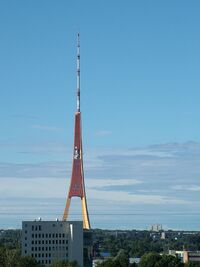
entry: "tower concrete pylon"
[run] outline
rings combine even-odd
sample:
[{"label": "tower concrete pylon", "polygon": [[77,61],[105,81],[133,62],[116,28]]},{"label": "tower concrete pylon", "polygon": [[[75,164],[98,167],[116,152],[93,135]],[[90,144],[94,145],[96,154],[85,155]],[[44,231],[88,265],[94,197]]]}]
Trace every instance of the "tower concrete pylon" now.
[{"label": "tower concrete pylon", "polygon": [[73,197],[79,197],[81,200],[82,208],[83,228],[86,229],[90,229],[90,223],[87,205],[87,201],[86,196],[84,178],[83,160],[82,139],[82,127],[81,122],[80,99],[80,37],[78,33],[77,50],[77,109],[75,113],[75,117],[74,140],[74,148],[73,157],[72,172],[70,185],[67,199],[65,209],[64,208],[63,220],[66,221],[68,217],[69,213],[70,205],[72,196]]}]

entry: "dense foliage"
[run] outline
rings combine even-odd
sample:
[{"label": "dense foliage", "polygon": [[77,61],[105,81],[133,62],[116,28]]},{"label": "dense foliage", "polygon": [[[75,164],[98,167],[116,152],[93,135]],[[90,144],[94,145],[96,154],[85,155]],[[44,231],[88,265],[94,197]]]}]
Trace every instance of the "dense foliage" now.
[{"label": "dense foliage", "polygon": [[184,247],[187,250],[200,250],[200,232],[194,232],[172,231],[166,231],[166,239],[161,239],[161,233],[154,233],[147,231],[139,231],[135,230],[129,231],[119,231],[97,230],[93,230],[93,236],[95,247],[97,254],[107,251],[111,253],[111,256],[116,256],[120,249],[125,249],[126,253],[131,257],[140,257],[146,253],[151,252],[158,252],[156,253],[164,252],[168,252],[170,248],[170,250],[183,250]]},{"label": "dense foliage", "polygon": [[[173,256],[167,255],[161,255],[157,253],[151,252],[152,253],[147,253],[143,255],[139,264],[138,265],[138,267],[195,267],[199,266],[199,263],[194,263],[184,264],[177,258]],[[110,258],[99,264],[98,263],[98,267],[135,267],[137,266],[135,263],[131,264],[129,263],[128,256],[124,250],[121,250],[116,257]]]}]

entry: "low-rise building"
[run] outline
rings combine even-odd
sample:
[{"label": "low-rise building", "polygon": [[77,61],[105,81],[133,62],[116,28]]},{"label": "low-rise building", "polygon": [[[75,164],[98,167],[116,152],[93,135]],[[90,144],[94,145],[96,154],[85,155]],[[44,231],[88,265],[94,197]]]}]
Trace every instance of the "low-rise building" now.
[{"label": "low-rise building", "polygon": [[65,260],[72,261],[76,261],[79,267],[83,267],[83,223],[80,221],[43,221],[40,220],[36,221],[26,221],[22,222],[22,256],[30,256],[46,266],[50,266],[53,262]]}]

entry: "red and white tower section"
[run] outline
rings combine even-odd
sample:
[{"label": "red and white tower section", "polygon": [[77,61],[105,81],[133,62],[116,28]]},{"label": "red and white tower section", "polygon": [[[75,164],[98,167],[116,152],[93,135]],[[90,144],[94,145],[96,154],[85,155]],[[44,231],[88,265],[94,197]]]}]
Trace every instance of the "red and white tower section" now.
[{"label": "red and white tower section", "polygon": [[75,119],[74,142],[74,149],[73,160],[72,173],[70,185],[66,204],[63,216],[63,220],[66,221],[68,217],[71,200],[72,197],[79,197],[81,200],[82,208],[83,228],[86,229],[90,229],[90,224],[87,206],[86,194],[85,190],[84,177],[83,160],[82,141],[82,130],[81,123],[80,100],[80,38],[78,33],[77,52],[77,110],[75,114]]}]

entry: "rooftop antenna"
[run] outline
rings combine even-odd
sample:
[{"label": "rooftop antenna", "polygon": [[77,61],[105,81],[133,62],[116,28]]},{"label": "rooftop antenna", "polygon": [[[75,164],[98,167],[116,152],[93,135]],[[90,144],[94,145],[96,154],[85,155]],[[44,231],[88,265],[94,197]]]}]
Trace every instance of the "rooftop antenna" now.
[{"label": "rooftop antenna", "polygon": [[80,35],[78,32],[77,41],[77,112],[80,112]]}]

